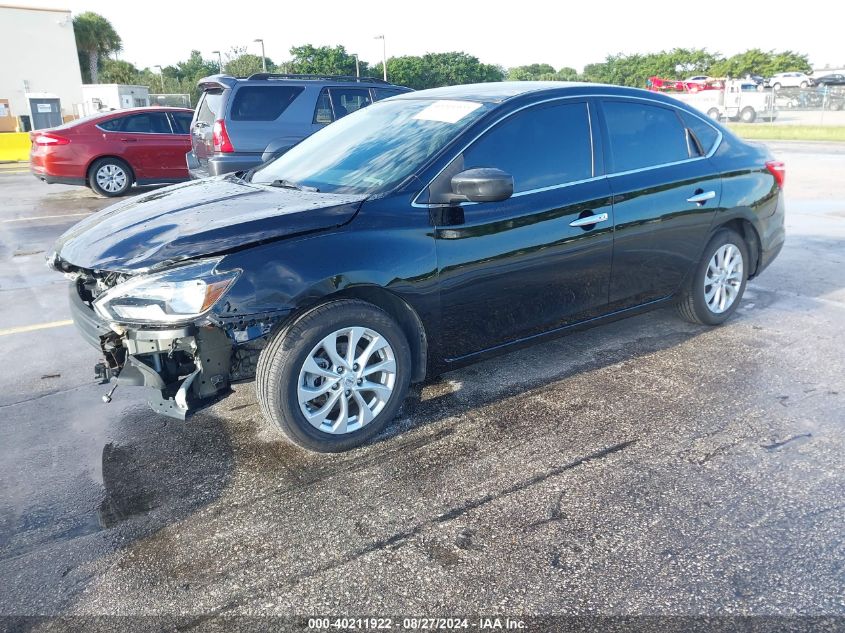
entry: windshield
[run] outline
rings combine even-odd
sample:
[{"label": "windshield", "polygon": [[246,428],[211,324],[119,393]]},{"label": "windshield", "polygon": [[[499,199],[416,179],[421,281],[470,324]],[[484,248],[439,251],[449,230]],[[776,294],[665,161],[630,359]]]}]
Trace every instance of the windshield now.
[{"label": "windshield", "polygon": [[322,192],[353,193],[369,194],[387,190],[407,177],[465,128],[488,110],[488,106],[476,102],[415,100],[402,99],[377,103],[355,112],[315,133],[274,161],[258,169],[250,180],[255,183],[270,184],[279,181],[317,189]]}]

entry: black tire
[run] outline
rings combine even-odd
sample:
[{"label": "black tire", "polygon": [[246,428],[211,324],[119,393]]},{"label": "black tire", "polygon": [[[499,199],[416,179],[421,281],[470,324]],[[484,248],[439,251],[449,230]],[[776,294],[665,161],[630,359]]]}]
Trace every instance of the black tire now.
[{"label": "black tire", "polygon": [[721,119],[721,115],[720,111],[716,108],[711,108],[707,113],[708,118],[718,121]]},{"label": "black tire", "polygon": [[[132,170],[126,162],[117,158],[107,157],[96,160],[91,166],[88,173],[88,183],[92,190],[105,197],[118,197],[126,194],[132,186],[134,179],[134,174]],[[107,184],[105,189],[98,181],[98,175],[103,170],[113,170],[117,179],[113,181],[120,185],[113,189]],[[118,175],[122,173],[122,177]]]},{"label": "black tire", "polygon": [[771,87],[775,90],[780,90],[782,87],[780,83],[776,83]]},{"label": "black tire", "polygon": [[802,89],[806,89],[808,86],[808,82],[804,81],[802,81],[799,87]]},{"label": "black tire", "polygon": [[[362,301],[342,299],[329,302],[308,311],[277,332],[260,355],[256,371],[256,391],[258,400],[265,418],[279,428],[288,440],[301,447],[315,452],[341,452],[360,446],[382,430],[395,416],[407,394],[411,372],[411,352],[403,332],[390,315],[373,305]],[[355,431],[335,435],[311,426],[300,408],[297,393],[300,371],[311,352],[325,337],[343,328],[361,326],[371,329],[386,339],[393,351],[396,367],[393,391],[382,409],[371,421]]]},{"label": "black tire", "polygon": [[[676,305],[679,315],[684,319],[693,323],[707,325],[718,325],[725,322],[734,313],[741,301],[747,282],[750,263],[748,247],[744,239],[736,231],[729,229],[720,229],[711,239],[704,251],[694,275],[680,294]],[[741,282],[738,293],[732,304],[723,312],[719,313],[713,312],[708,306],[705,297],[705,277],[710,262],[717,250],[727,244],[732,244],[737,247],[742,257],[743,270]]]},{"label": "black tire", "polygon": [[757,116],[756,111],[752,107],[748,106],[742,110],[739,117],[742,122],[747,123],[752,123],[756,120]]}]

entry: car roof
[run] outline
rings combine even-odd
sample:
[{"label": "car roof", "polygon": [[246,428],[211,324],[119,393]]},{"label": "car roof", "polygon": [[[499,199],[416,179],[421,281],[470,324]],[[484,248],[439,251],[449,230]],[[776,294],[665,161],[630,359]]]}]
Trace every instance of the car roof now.
[{"label": "car roof", "polygon": [[410,89],[381,79],[369,77],[358,77],[341,75],[287,74],[257,73],[248,77],[235,77],[224,74],[217,74],[202,78],[196,83],[200,90],[233,88],[238,85],[246,84],[253,85],[277,85],[292,84],[296,85],[311,84],[334,86],[354,86],[394,88]]},{"label": "car roof", "polygon": [[136,107],[113,110],[106,112],[96,113],[101,116],[120,115],[138,113],[167,111],[182,112],[193,112],[193,110],[189,108],[170,106],[146,106],[142,107]]},{"label": "car roof", "polygon": [[[402,100],[465,100],[491,104],[497,104],[526,95],[537,95],[542,94],[552,96],[564,95],[579,96],[596,95],[644,97],[657,101],[668,101],[662,94],[638,88],[631,88],[597,83],[554,81],[512,81],[510,82],[495,82],[450,86],[410,92],[391,97],[389,101]],[[668,102],[676,105],[676,100],[672,100]]]}]

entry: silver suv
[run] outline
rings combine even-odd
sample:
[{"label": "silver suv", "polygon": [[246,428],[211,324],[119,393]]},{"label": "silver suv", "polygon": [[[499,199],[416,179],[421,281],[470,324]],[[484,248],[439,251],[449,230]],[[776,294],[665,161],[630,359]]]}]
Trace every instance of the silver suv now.
[{"label": "silver suv", "polygon": [[203,92],[195,111],[191,126],[192,150],[185,155],[191,178],[201,178],[249,169],[279,156],[311,134],[349,113],[391,96],[411,91],[407,88],[393,85],[378,79],[347,76],[298,75],[259,73],[242,80],[224,74],[203,78],[198,84]]}]

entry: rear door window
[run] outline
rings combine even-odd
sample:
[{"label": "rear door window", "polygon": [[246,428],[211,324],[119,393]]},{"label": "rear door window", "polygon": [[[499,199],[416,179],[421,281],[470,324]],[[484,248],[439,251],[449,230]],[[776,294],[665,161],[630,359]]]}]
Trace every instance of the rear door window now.
[{"label": "rear door window", "polygon": [[621,172],[662,165],[688,159],[690,155],[685,129],[674,109],[665,107],[630,101],[606,100],[602,104],[609,140],[611,172]]},{"label": "rear door window", "polygon": [[177,112],[173,112],[171,115],[175,134],[189,134],[193,115],[189,113]]},{"label": "rear door window", "polygon": [[486,167],[498,168],[514,176],[514,193],[521,192],[588,179],[593,176],[593,166],[590,125],[587,104],[583,102],[565,103],[535,107],[521,111],[509,117],[488,132],[466,150],[463,155],[463,169]]},{"label": "rear door window", "polygon": [[352,88],[330,88],[329,91],[334,112],[335,120],[371,104],[371,97],[368,89]]},{"label": "rear door window", "polygon": [[304,86],[270,85],[262,85],[260,86],[242,86],[236,91],[230,112],[230,118],[234,121],[275,121],[304,90]]},{"label": "rear door window", "polygon": [[155,112],[129,115],[115,119],[99,124],[99,128],[109,131],[129,133],[148,134],[171,134],[172,132],[166,112]]}]

